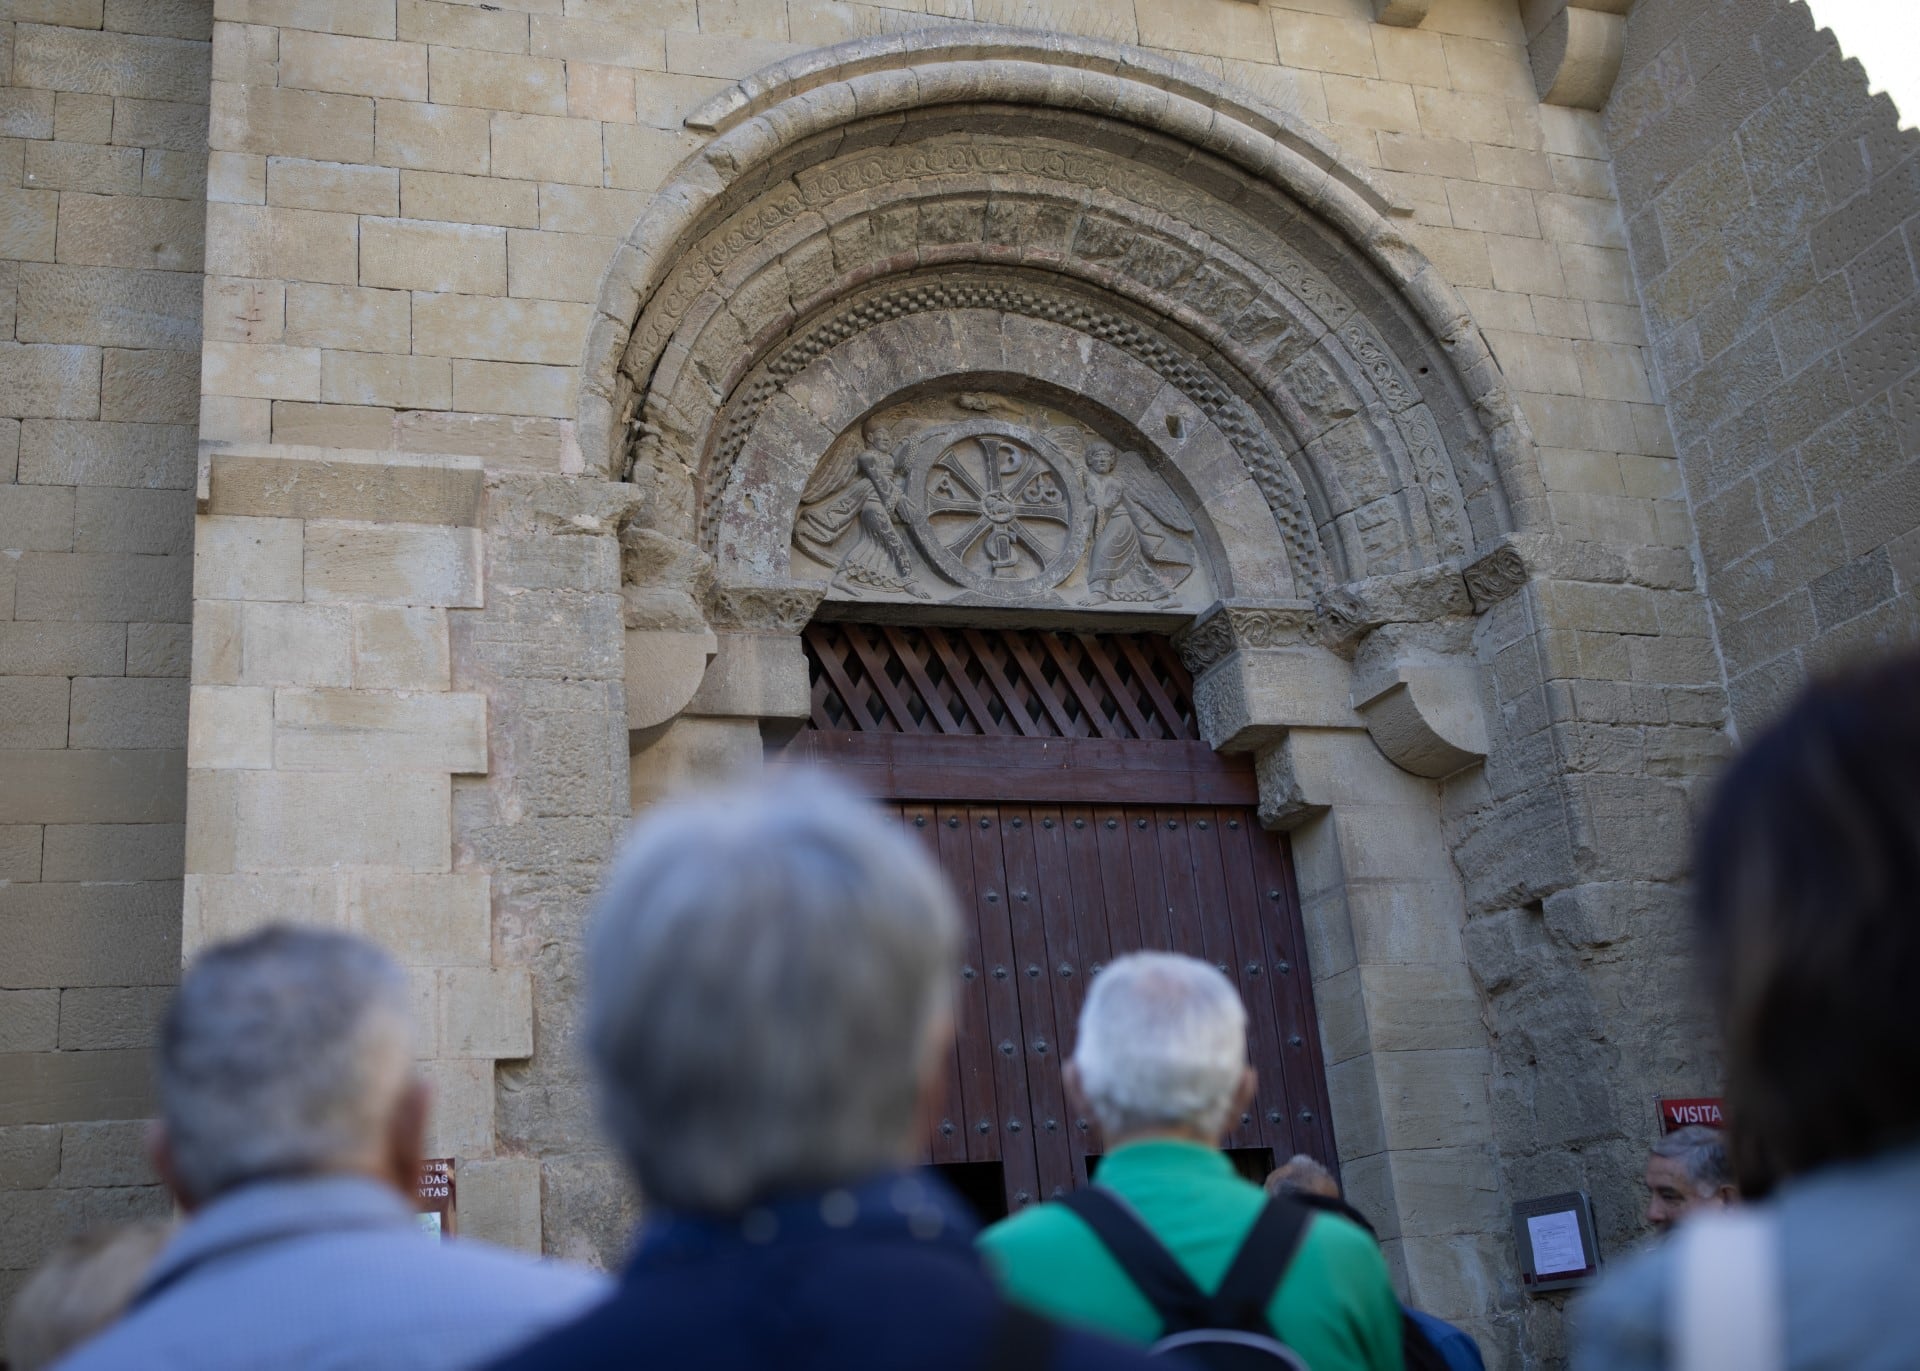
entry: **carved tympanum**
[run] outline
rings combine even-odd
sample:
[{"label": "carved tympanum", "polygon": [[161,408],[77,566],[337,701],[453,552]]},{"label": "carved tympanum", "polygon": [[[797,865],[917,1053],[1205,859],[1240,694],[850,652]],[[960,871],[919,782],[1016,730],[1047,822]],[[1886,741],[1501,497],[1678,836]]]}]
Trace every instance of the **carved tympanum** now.
[{"label": "carved tympanum", "polygon": [[1020,606],[1173,608],[1205,603],[1211,595],[1193,516],[1139,453],[1120,447],[1057,411],[1008,397],[970,393],[910,402],[873,417],[834,443],[802,495],[793,536],[796,577],[807,577],[809,563],[823,571],[830,597],[862,600],[953,601]]}]

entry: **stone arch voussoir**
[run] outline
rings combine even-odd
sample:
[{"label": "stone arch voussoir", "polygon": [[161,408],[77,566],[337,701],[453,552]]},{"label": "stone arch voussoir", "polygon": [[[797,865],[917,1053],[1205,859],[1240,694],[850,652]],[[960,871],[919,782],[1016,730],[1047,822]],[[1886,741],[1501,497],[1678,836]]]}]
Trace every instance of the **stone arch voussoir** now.
[{"label": "stone arch voussoir", "polygon": [[[682,166],[618,254],[606,278],[589,346],[580,413],[583,448],[617,478],[637,454],[667,483],[656,506],[672,531],[712,550],[733,462],[770,393],[809,362],[793,352],[835,346],[930,291],[944,302],[1029,313],[1147,359],[1233,443],[1266,497],[1301,592],[1322,599],[1340,582],[1472,558],[1506,533],[1538,527],[1545,508],[1528,436],[1465,305],[1401,234],[1402,213],[1312,131],[1175,65],[1110,43],[974,28],[891,36],[799,57],[737,84],[687,121],[715,138]],[[1061,147],[1075,148],[1092,169],[1078,176]],[[865,319],[843,306],[864,290],[870,296]],[[1034,307],[1047,294],[1081,302]]]}]

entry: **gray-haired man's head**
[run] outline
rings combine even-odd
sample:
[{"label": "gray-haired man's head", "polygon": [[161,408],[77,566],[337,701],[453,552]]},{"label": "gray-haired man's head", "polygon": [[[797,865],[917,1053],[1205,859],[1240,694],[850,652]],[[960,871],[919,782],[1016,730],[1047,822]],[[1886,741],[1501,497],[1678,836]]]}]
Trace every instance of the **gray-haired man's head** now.
[{"label": "gray-haired man's head", "polygon": [[588,1035],[608,1122],[644,1193],[669,1208],[732,1212],[779,1191],[837,1184],[911,1159],[922,1096],[950,1034],[959,922],[948,887],[926,852],[869,805],[814,773],[797,773],[770,785],[736,788],[661,807],[638,823],[600,898],[588,944]]},{"label": "gray-haired man's head", "polygon": [[1664,1134],[1651,1148],[1644,1176],[1650,1197],[1645,1217],[1654,1228],[1665,1231],[1698,1209],[1725,1206],[1738,1198],[1723,1134],[1717,1129],[1695,1125]]},{"label": "gray-haired man's head", "polygon": [[1177,953],[1141,952],[1116,959],[1094,979],[1080,1016],[1077,1043],[1067,1074],[1068,1086],[1096,1116],[1110,1145],[1142,1135],[1165,1134],[1217,1143],[1231,1118],[1252,1098],[1256,1080],[1246,1054],[1246,1011],[1234,986],[1212,965]]},{"label": "gray-haired man's head", "polygon": [[339,1172],[368,1174],[396,1184],[409,1184],[409,1165],[417,1167],[425,1097],[413,1073],[408,986],[404,972],[380,949],[351,934],[312,928],[274,926],[209,948],[189,966],[162,1024],[158,1073],[162,1122],[157,1161],[183,1202],[193,1206],[254,1180]]}]

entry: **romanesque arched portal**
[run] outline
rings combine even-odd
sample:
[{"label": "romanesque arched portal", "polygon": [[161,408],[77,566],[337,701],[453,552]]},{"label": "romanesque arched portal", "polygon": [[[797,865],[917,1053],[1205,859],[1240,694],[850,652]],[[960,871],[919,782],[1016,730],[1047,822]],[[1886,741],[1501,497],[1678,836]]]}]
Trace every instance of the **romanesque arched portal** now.
[{"label": "romanesque arched portal", "polygon": [[1468,1260],[1490,1270],[1466,1304],[1423,1272],[1407,1168],[1459,1136],[1458,1111],[1480,1147],[1451,1159],[1471,1188],[1493,1194],[1486,1050],[1461,940],[1462,901],[1433,780],[1471,768],[1488,751],[1475,618],[1526,578],[1513,538],[1538,526],[1544,509],[1532,447],[1478,331],[1451,290],[1400,235],[1401,212],[1314,134],[1168,63],[1112,45],[976,30],[882,39],[796,59],[726,91],[688,121],[712,134],[632,235],[606,277],[582,395],[582,448],[645,497],[624,539],[635,798],[783,737],[811,711],[801,628],[819,618],[1174,633],[1194,677],[1194,714],[1208,745],[1256,757],[1262,819],[1293,832],[1335,1131],[1350,1185],[1389,1215],[1412,1279],[1458,1316],[1485,1319],[1503,1278],[1484,1230]]}]

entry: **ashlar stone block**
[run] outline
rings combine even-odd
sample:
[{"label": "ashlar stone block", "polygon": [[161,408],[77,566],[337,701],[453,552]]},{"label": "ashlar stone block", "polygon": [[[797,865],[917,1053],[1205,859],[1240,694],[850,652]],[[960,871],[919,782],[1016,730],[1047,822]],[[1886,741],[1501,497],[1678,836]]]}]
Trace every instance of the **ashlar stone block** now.
[{"label": "ashlar stone block", "polygon": [[180,349],[150,349],[130,350],[109,348],[103,355],[101,415],[104,420],[191,424],[198,419],[199,358],[196,352]]},{"label": "ashlar stone block", "polygon": [[399,212],[399,175],[392,167],[360,166],[293,158],[272,157],[264,159],[264,201],[277,206],[343,213],[393,216]]},{"label": "ashlar stone block", "polygon": [[417,297],[414,308],[415,350],[441,356],[482,360],[572,365],[579,361],[580,340],[585,337],[592,313],[588,305],[534,300],[485,299],[467,295],[450,294]]},{"label": "ashlar stone block", "polygon": [[401,173],[401,215],[411,220],[488,224],[509,227],[532,228],[539,223],[538,190],[534,184],[488,176],[470,176],[442,172],[410,169]]},{"label": "ashlar stone block", "polygon": [[186,745],[187,681],[178,679],[112,676],[103,678],[77,678],[73,683],[70,705],[68,745],[75,748],[124,749],[161,748],[175,750]]},{"label": "ashlar stone block", "polygon": [[[361,222],[362,250],[359,281],[366,286],[438,292],[457,292],[464,296],[505,295],[507,287],[505,231],[499,227],[406,220],[369,218]],[[450,356],[437,347],[429,346],[422,350]]]},{"label": "ashlar stone block", "polygon": [[264,451],[229,450],[210,454],[208,508],[214,514],[260,515],[297,519],[322,518],[424,524],[477,524],[485,474],[477,464],[403,462],[367,453],[321,452],[283,445]]},{"label": "ashlar stone block", "polygon": [[[86,419],[98,414],[100,351],[96,347],[0,343],[0,407],[11,416]],[[23,450],[27,442],[23,431]]]},{"label": "ashlar stone block", "polygon": [[61,748],[67,745],[70,684],[65,677],[0,676],[0,748]]},{"label": "ashlar stone block", "polygon": [[296,772],[275,770],[234,773],[238,816],[233,857],[239,871],[267,872],[333,868],[339,865],[387,867],[402,871],[431,872],[449,870],[451,856],[450,777],[428,772]]},{"label": "ashlar stone block", "polygon": [[443,609],[390,606],[356,606],[353,612],[353,685],[365,689],[446,690],[450,680],[450,655],[447,616]]},{"label": "ashlar stone block", "polygon": [[320,351],[316,348],[299,348],[280,345],[255,345],[208,341],[202,356],[202,385],[207,393],[257,399],[286,399],[316,401],[320,398]]},{"label": "ashlar stone block", "polygon": [[213,87],[209,139],[213,150],[294,157],[359,165],[373,161],[374,101],[362,96],[322,93],[258,85],[233,85],[222,83]]},{"label": "ashlar stone block", "polygon": [[273,767],[273,691],[263,687],[194,686],[191,699],[187,750],[189,767],[259,769]]},{"label": "ashlar stone block", "polygon": [[535,1255],[542,1251],[540,1162],[532,1158],[493,1158],[461,1161],[456,1176],[459,1199],[459,1224],[463,1235]]},{"label": "ashlar stone block", "polygon": [[358,278],[360,246],[359,221],[351,214],[274,206],[213,203],[207,206],[208,241],[207,270],[227,276],[275,281],[314,281],[353,285]]},{"label": "ashlar stone block", "polygon": [[464,1158],[489,1155],[494,1147],[494,1062],[482,1057],[425,1060],[416,1065],[431,1090],[431,1104],[425,1151],[428,1155]]},{"label": "ashlar stone block", "polygon": [[217,20],[386,39],[394,39],[396,32],[394,0],[215,0],[214,15]]},{"label": "ashlar stone block", "polygon": [[389,949],[404,965],[428,967],[460,966],[487,967],[491,960],[490,877],[482,871],[426,875],[370,872],[352,876],[345,891],[349,924]]},{"label": "ashlar stone block", "polygon": [[335,928],[347,927],[341,899],[342,878],[333,872],[317,872],[294,875],[228,874],[204,874],[197,872],[186,877],[183,906],[183,943],[190,952],[214,942],[239,936],[276,921]]},{"label": "ashlar stone block", "polygon": [[491,134],[491,174],[496,177],[601,185],[603,176],[602,125],[596,118],[559,118],[550,115],[502,113],[493,115]]},{"label": "ashlar stone block", "polygon": [[184,826],[177,823],[165,824],[114,824],[48,825],[45,830],[41,879],[52,881],[146,881],[179,879],[184,865]]},{"label": "ashlar stone block", "polygon": [[531,1057],[533,1049],[531,981],[524,968],[446,968],[437,973],[441,1052],[443,1056],[499,1059]]},{"label": "ashlar stone block", "polygon": [[425,44],[319,34],[299,29],[283,29],[280,41],[279,84],[284,87],[418,101],[427,99],[428,50]]},{"label": "ashlar stone block", "polygon": [[564,116],[566,107],[565,63],[557,59],[435,46],[429,52],[430,99],[437,104],[476,106],[484,109]]},{"label": "ashlar stone block", "polygon": [[287,344],[366,353],[406,353],[410,345],[410,297],[406,292],[321,284],[293,283],[287,287],[284,340]]},{"label": "ashlar stone block", "polygon": [[575,413],[577,368],[465,360],[452,362],[452,408],[460,411],[568,418]]},{"label": "ashlar stone block", "polygon": [[489,171],[491,117],[484,109],[391,100],[379,100],[373,160],[387,166],[479,175]]},{"label": "ashlar stone block", "polygon": [[274,709],[274,762],[283,769],[353,771],[377,768],[483,774],[487,769],[486,697],[478,694],[409,694],[354,690],[284,689],[277,692]]},{"label": "ashlar stone block", "polygon": [[452,364],[445,358],[366,352],[329,351],[322,353],[321,398],[325,403],[414,409],[448,409],[452,395]]},{"label": "ashlar stone block", "polygon": [[[250,603],[238,606],[235,679],[240,683],[263,685],[348,685],[351,680],[351,632],[349,612],[342,608],[303,604]],[[202,621],[216,602],[203,602],[194,620],[196,666],[207,658],[199,646],[203,635]],[[211,638],[221,633],[218,618],[208,621],[204,633]],[[217,642],[209,651],[221,654]]]},{"label": "ashlar stone block", "polygon": [[482,603],[478,530],[435,526],[384,526],[315,520],[306,525],[306,587],[310,601],[346,601],[452,607],[478,607]]},{"label": "ashlar stone block", "polygon": [[299,520],[253,518],[225,515],[200,516],[197,524],[194,588],[197,599],[298,601],[303,598],[304,529]]}]

